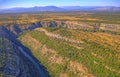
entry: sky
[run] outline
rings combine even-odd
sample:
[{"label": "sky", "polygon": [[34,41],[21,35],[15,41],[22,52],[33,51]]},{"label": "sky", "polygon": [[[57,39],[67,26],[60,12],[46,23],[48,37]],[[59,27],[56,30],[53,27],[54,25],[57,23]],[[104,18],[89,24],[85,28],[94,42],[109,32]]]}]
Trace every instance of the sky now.
[{"label": "sky", "polygon": [[120,6],[120,0],[0,0],[0,9],[10,8],[19,7],[27,7],[42,6]]}]

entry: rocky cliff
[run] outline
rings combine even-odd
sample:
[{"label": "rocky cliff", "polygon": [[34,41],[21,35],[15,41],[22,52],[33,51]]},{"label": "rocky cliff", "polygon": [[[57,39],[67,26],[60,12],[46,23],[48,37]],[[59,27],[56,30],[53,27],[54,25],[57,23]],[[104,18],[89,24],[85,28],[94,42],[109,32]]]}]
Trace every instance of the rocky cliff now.
[{"label": "rocky cliff", "polygon": [[17,41],[16,38],[15,34],[6,28],[2,26],[0,26],[0,77],[49,77],[48,73],[45,70],[32,55],[29,50]]},{"label": "rocky cliff", "polygon": [[86,30],[93,30],[94,31],[99,30],[103,30],[116,31],[120,31],[120,25],[118,24],[112,24],[98,23],[88,23],[76,21],[42,21],[34,23],[33,23],[30,25],[26,25],[20,26],[22,25],[13,24],[13,25],[8,27],[8,29],[14,33],[16,35],[17,35],[22,32],[28,30],[32,30],[36,28],[43,27],[58,27],[59,29],[59,27],[71,29],[75,29]]}]

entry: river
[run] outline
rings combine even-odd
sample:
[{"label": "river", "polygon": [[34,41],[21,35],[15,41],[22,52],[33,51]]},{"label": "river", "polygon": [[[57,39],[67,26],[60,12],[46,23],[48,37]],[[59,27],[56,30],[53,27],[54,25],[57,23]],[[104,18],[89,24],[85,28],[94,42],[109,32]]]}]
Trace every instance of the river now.
[{"label": "river", "polygon": [[31,61],[38,70],[41,76],[42,77],[49,77],[48,73],[46,72],[44,68],[37,63],[29,54],[24,51],[22,47],[19,46],[18,48],[19,48],[21,53]]}]

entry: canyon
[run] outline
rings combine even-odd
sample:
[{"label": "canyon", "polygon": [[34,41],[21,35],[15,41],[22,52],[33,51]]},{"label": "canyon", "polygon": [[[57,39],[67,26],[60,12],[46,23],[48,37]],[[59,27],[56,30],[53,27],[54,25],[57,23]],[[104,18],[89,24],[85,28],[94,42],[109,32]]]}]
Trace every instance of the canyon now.
[{"label": "canyon", "polygon": [[0,62],[1,60],[0,65],[0,77],[12,77],[10,76],[15,77],[37,77],[35,76],[40,77],[49,77],[49,74],[48,73],[42,65],[40,65],[40,64],[30,52],[30,50],[24,46],[17,40],[17,36],[5,27],[4,26],[0,26]]},{"label": "canyon", "polygon": [[[31,50],[21,43],[17,38],[28,31],[38,31],[45,32],[46,35],[52,38],[63,40],[70,43],[69,45],[78,49],[81,49],[81,47],[77,46],[77,42],[79,45],[79,43],[81,44],[84,42],[80,41],[76,41],[60,35],[61,34],[54,34],[49,32],[41,28],[60,28],[74,30],[79,30],[91,32],[96,32],[100,30],[107,30],[113,32],[120,32],[120,25],[118,24],[113,24],[95,23],[88,23],[73,21],[38,21],[40,22],[33,23],[30,25],[23,25],[13,24],[10,26],[0,26],[0,60],[0,77],[34,77],[49,77],[49,71],[48,73],[44,66],[41,65],[40,61],[37,60],[35,55],[34,57],[32,53],[31,54]],[[93,61],[96,63],[98,62]],[[75,45],[72,44],[75,43]],[[78,65],[80,64],[78,63],[77,63]],[[90,75],[91,77],[93,76],[91,75]],[[77,67],[76,65],[75,68]],[[72,64],[74,64],[73,62]],[[82,66],[81,68],[83,68]]]}]

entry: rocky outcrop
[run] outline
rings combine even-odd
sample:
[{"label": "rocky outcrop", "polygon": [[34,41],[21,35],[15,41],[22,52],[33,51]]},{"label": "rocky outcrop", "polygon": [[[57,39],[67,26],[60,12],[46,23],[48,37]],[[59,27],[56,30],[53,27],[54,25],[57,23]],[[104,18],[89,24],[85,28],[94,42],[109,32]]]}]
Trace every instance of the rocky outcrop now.
[{"label": "rocky outcrop", "polygon": [[59,27],[71,29],[87,30],[89,31],[90,29],[92,31],[103,30],[118,31],[120,31],[120,25],[118,24],[111,24],[97,23],[88,23],[76,21],[42,21],[34,23],[33,23],[30,25],[23,25],[25,26],[21,25],[13,24],[13,25],[8,27],[9,30],[13,32],[11,33],[15,33],[13,34],[17,36],[22,32],[27,30],[31,30],[41,27],[58,27],[59,29]]},{"label": "rocky outcrop", "polygon": [[35,30],[37,31],[44,32],[47,36],[58,39],[66,41],[72,43],[77,43],[75,44],[84,43],[82,41],[78,41],[65,37],[62,36],[58,34],[56,34],[49,32],[46,30],[42,28],[39,28]]},{"label": "rocky outcrop", "polygon": [[105,30],[118,31],[119,30],[120,32],[120,25],[118,24],[101,24],[100,27],[100,29]]},{"label": "rocky outcrop", "polygon": [[39,21],[41,22],[32,23],[31,25],[27,26],[28,25],[20,26],[22,25],[13,24],[13,25],[8,27],[8,29],[14,33],[16,35],[17,35],[22,32],[28,30],[32,30],[36,28],[43,27],[60,27],[72,29],[81,29],[86,30],[90,29],[90,30],[94,28],[92,26],[88,24],[75,21]]},{"label": "rocky outcrop", "polygon": [[22,28],[20,28],[20,26],[16,24],[15,24],[11,26],[10,25],[8,29],[14,33],[16,35],[17,35],[22,32]]}]

